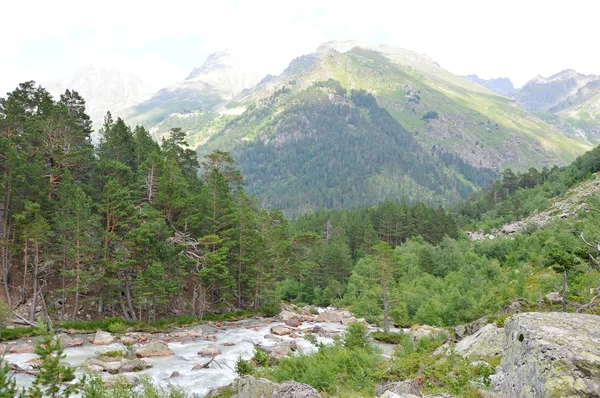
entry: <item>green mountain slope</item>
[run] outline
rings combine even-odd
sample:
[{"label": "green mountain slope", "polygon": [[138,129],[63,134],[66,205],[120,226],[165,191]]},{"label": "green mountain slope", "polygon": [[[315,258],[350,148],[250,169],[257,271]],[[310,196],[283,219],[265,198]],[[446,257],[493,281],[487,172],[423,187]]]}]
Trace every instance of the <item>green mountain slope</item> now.
[{"label": "green mountain slope", "polygon": [[474,167],[455,156],[440,149],[426,149],[384,109],[379,106],[373,96],[363,91],[353,91],[350,97],[337,81],[318,82],[307,89],[294,93],[289,90],[281,90],[258,105],[251,107],[240,117],[232,121],[199,149],[201,155],[216,148],[231,151],[246,178],[248,191],[258,196],[264,204],[281,208],[289,214],[301,213],[321,207],[334,208],[346,208],[376,203],[386,199],[405,197],[414,201],[420,200],[432,203],[454,203],[497,175],[493,170]]}]

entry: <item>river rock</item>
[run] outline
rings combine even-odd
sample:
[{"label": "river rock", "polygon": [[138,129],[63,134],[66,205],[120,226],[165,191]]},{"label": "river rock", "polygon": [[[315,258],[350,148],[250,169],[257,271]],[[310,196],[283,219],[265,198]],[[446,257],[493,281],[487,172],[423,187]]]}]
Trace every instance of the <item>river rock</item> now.
[{"label": "river rock", "polygon": [[341,321],[342,317],[339,312],[335,311],[325,311],[327,312],[323,312],[318,315],[316,320],[317,322],[330,323],[338,323]]},{"label": "river rock", "polygon": [[505,328],[506,343],[499,370],[493,381],[494,390],[515,398],[544,397],[597,397],[600,390],[600,317],[595,315],[568,313],[523,313],[512,316],[505,321]]},{"label": "river rock", "polygon": [[270,329],[270,333],[271,333],[278,336],[288,335],[292,332],[291,331],[289,328],[282,326],[275,326]]},{"label": "river rock", "polygon": [[86,359],[82,365],[82,367],[95,372],[107,372],[113,374],[142,371],[150,366],[144,361],[139,359],[131,359],[123,357],[112,357],[101,355]]},{"label": "river rock", "polygon": [[430,338],[437,338],[443,336],[447,333],[445,329],[439,327],[435,327],[427,325],[418,325],[412,327],[408,332],[409,335],[412,341],[415,342],[420,339],[425,337]]},{"label": "river rock", "polygon": [[200,356],[213,358],[221,354],[221,350],[215,345],[211,344],[201,349],[198,353]]},{"label": "river rock", "polygon": [[300,327],[302,324],[299,320],[295,319],[289,319],[285,321],[285,325],[287,326],[294,327]]},{"label": "river rock", "polygon": [[62,333],[57,336],[64,347],[78,347],[83,345],[84,344],[84,340],[80,338],[74,338],[64,333]]},{"label": "river rock", "polygon": [[9,350],[10,353],[20,354],[29,353],[34,353],[34,345],[31,343],[21,343],[23,344],[19,344],[11,346]]},{"label": "river rock", "polygon": [[280,319],[285,322],[285,321],[294,320],[301,321],[303,317],[297,313],[286,310],[282,310],[280,314],[279,315],[279,319]]},{"label": "river rock", "polygon": [[158,341],[154,341],[136,348],[134,352],[138,358],[150,357],[165,356],[169,356],[174,354],[172,350],[168,346],[168,345],[162,342]]},{"label": "river rock", "polygon": [[126,346],[130,346],[136,343],[137,342],[137,338],[133,336],[129,335],[125,335],[120,338],[121,343],[125,345]]},{"label": "river rock", "polygon": [[181,376],[180,375],[180,373],[176,371],[173,371],[170,376],[169,378],[173,378]]},{"label": "river rock", "polygon": [[552,304],[559,304],[563,302],[563,296],[561,295],[557,292],[551,292],[545,295],[545,299]]},{"label": "river rock", "polygon": [[484,358],[501,355],[503,350],[505,339],[504,330],[503,328],[499,328],[494,324],[488,324],[473,334],[466,337],[456,344],[455,348],[455,352],[465,357]]},{"label": "river rock", "polygon": [[106,345],[110,344],[114,341],[114,337],[111,333],[99,330],[96,333],[93,340],[93,344],[98,345]]}]

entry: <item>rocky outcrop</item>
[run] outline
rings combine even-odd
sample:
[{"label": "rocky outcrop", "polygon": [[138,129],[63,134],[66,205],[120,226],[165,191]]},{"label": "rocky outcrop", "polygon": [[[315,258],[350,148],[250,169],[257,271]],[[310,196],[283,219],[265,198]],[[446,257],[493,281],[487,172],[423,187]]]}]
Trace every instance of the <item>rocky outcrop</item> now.
[{"label": "rocky outcrop", "polygon": [[411,339],[414,342],[422,338],[438,338],[448,334],[445,329],[439,327],[435,327],[427,325],[414,325],[408,332]]},{"label": "rocky outcrop", "polygon": [[468,324],[463,325],[459,325],[454,328],[454,337],[456,341],[461,340],[467,336],[476,333],[480,329],[485,326],[488,322],[488,317],[483,317],[479,319]]},{"label": "rocky outcrop", "polygon": [[107,372],[113,374],[142,371],[150,366],[144,361],[140,359],[130,358],[123,356],[116,356],[98,355],[97,357],[89,358],[82,363],[82,367],[94,372]]},{"label": "rocky outcrop", "polygon": [[505,338],[503,328],[499,328],[494,324],[488,324],[473,334],[466,337],[455,345],[455,352],[465,357],[480,358],[486,358],[501,355],[503,350]]},{"label": "rocky outcrop", "polygon": [[93,344],[98,345],[106,345],[110,344],[114,341],[114,337],[111,333],[99,330],[96,333],[93,340]]},{"label": "rocky outcrop", "polygon": [[494,377],[494,390],[515,398],[542,397],[597,397],[600,390],[600,317],[593,315],[562,313],[523,313],[512,316],[505,321],[505,330],[506,344],[498,373]]},{"label": "rocky outcrop", "polygon": [[235,393],[232,398],[319,398],[322,396],[313,388],[305,384],[294,382],[288,382],[281,384],[265,379],[247,376],[237,380],[233,386]]},{"label": "rocky outcrop", "polygon": [[136,348],[134,352],[137,357],[140,358],[148,357],[165,356],[173,355],[173,351],[164,343],[159,341],[154,341],[149,343],[142,346]]}]

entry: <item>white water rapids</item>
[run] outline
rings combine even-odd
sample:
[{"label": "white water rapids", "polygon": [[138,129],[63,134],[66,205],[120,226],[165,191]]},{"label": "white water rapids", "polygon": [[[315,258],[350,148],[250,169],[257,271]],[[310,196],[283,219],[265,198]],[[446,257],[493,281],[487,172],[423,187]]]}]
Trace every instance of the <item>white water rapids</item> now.
[{"label": "white water rapids", "polygon": [[[210,329],[216,341],[208,341],[204,338],[189,339],[184,343],[168,343],[169,348],[173,351],[174,355],[159,357],[142,358],[152,367],[140,372],[123,374],[132,375],[148,374],[154,383],[164,386],[170,384],[180,387],[188,393],[203,396],[214,388],[230,384],[235,380],[235,363],[238,357],[248,360],[253,356],[255,344],[266,348],[275,346],[285,342],[296,341],[300,352],[316,351],[316,347],[303,338],[304,333],[294,330],[299,337],[277,336],[278,341],[274,340],[270,330],[274,326],[285,325],[281,322],[266,323],[262,321],[258,327],[255,318],[238,322],[224,322],[221,328],[211,327],[207,323],[206,327]],[[77,377],[83,375],[84,371],[80,366],[86,359],[110,350],[126,350],[122,342],[99,346],[86,342],[83,346],[65,349],[65,361],[75,368]],[[207,363],[207,358],[197,355],[199,351],[209,345],[215,345],[222,351],[208,369],[192,370],[195,365]],[[27,362],[37,357],[35,354],[6,354],[4,359],[24,369],[31,369],[32,364]],[[301,329],[319,326],[328,331],[344,331],[346,327],[339,323],[304,322]],[[21,373],[16,375],[18,386],[26,386],[30,384],[34,377]],[[327,344],[334,340],[330,337],[317,337],[319,342]],[[170,377],[175,370],[180,374],[176,377]],[[113,377],[104,373],[108,377]]]}]

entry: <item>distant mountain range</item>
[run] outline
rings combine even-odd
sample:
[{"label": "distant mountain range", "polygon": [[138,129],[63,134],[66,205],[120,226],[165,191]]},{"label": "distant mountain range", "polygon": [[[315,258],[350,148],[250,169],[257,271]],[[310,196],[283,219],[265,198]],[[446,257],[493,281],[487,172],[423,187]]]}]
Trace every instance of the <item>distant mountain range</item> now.
[{"label": "distant mountain range", "polygon": [[[184,79],[151,95],[144,94],[143,84],[134,78],[118,80],[119,72],[107,75],[115,89],[92,83],[101,79],[102,72],[90,70],[91,78],[79,77],[72,86],[87,98],[94,118],[108,107],[131,124],[144,124],[158,141],[173,127],[181,127],[201,155],[218,148],[232,152],[248,182],[248,189],[266,205],[277,206],[292,215],[320,207],[349,207],[403,197],[440,204],[454,202],[469,195],[506,167],[522,169],[568,163],[594,145],[600,136],[594,129],[600,99],[598,78],[567,70],[549,78],[536,77],[517,90],[508,78],[485,80],[473,75],[459,77],[442,68],[431,58],[409,50],[354,42],[327,42],[312,53],[298,57],[278,76],[261,76],[251,62],[230,51],[217,51]],[[93,88],[88,94],[77,87]]]}]

